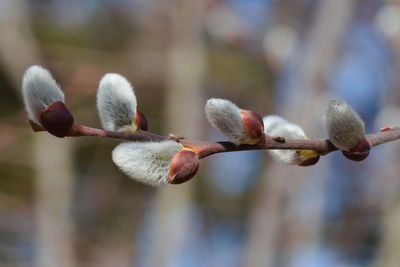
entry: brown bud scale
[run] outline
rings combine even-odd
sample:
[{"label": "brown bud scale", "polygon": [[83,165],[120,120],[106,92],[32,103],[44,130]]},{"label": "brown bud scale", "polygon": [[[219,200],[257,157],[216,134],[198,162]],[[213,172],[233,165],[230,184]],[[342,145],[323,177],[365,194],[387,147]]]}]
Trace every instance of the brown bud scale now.
[{"label": "brown bud scale", "polygon": [[369,151],[361,153],[355,152],[342,151],[343,155],[347,158],[353,161],[361,161],[367,158],[369,154]]},{"label": "brown bud scale", "polygon": [[342,151],[343,155],[347,158],[354,161],[361,161],[368,157],[371,146],[365,137],[363,140],[362,140],[355,146],[349,151]]},{"label": "brown bud scale", "polygon": [[199,158],[195,152],[188,150],[181,150],[175,154],[170,163],[170,167],[168,181],[171,184],[180,184],[185,182],[189,180],[196,174],[199,167]]},{"label": "brown bud scale", "polygon": [[148,125],[147,120],[143,112],[137,108],[136,113],[136,119],[135,124],[136,122],[137,129],[145,131],[149,130],[148,129]]},{"label": "brown bud scale", "polygon": [[256,140],[262,140],[264,135],[264,125],[262,117],[257,113],[253,111],[249,110],[241,110],[241,112],[240,112],[243,125],[245,129],[247,134],[251,139]]},{"label": "brown bud scale", "polygon": [[366,138],[364,138],[355,146],[350,150],[350,152],[354,152],[363,153],[368,152],[371,148],[370,144],[369,143]]},{"label": "brown bud scale", "polygon": [[40,122],[45,129],[51,134],[61,138],[68,135],[74,122],[73,116],[63,102],[58,101],[51,104],[41,111],[40,116]]}]

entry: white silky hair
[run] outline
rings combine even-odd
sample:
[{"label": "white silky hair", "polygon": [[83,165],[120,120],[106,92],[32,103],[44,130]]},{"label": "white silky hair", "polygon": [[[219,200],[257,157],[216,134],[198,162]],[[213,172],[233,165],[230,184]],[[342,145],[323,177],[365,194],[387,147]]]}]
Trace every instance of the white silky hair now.
[{"label": "white silky hair", "polygon": [[112,158],[115,164],[128,176],[140,182],[155,186],[168,183],[169,169],[170,161],[176,153],[182,149],[182,146],[174,141],[163,141],[161,142],[134,142],[122,143],[115,148],[112,153]]},{"label": "white silky hair", "polygon": [[[279,136],[288,139],[302,139],[307,138],[303,130],[299,125],[292,123],[285,119],[279,116],[275,115],[270,115],[263,118],[265,134],[270,136],[275,137]],[[289,165],[297,164],[301,163],[301,158],[296,150],[269,150],[269,152],[273,157],[275,159]]]},{"label": "white silky hair", "polygon": [[135,122],[137,103],[136,97],[132,86],[126,78],[116,73],[108,73],[101,79],[97,93],[97,107],[102,126],[105,130],[114,131],[120,131],[131,127],[135,132],[137,127]]},{"label": "white silky hair", "polygon": [[241,109],[229,100],[214,98],[210,98],[207,102],[205,106],[205,110],[206,116],[211,125],[215,128],[221,131],[229,140],[238,145],[243,143],[249,138],[242,122]]},{"label": "white silky hair", "polygon": [[48,70],[42,67],[37,65],[33,65],[26,70],[23,76],[22,85],[22,92],[26,110],[28,114],[28,118],[36,123],[40,125],[39,117],[40,111],[46,108],[46,107],[54,102],[60,101],[64,102],[64,94]]},{"label": "white silky hair", "polygon": [[328,108],[325,114],[325,123],[328,135],[331,142],[338,148],[342,150],[348,151],[355,147],[365,136],[365,129],[363,120],[359,116],[345,101],[341,100],[331,100],[329,104]]}]

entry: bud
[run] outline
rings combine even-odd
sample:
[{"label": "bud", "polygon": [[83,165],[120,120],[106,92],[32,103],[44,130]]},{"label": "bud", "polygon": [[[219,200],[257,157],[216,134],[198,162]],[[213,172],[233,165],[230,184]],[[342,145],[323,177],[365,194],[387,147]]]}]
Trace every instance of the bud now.
[{"label": "bud", "polygon": [[74,120],[72,115],[63,102],[58,101],[53,103],[45,108],[47,109],[42,110],[40,114],[40,123],[49,133],[61,138],[67,136],[69,133],[73,124]]},{"label": "bud", "polygon": [[227,138],[237,145],[244,144],[256,144],[262,141],[264,136],[264,129],[261,117],[256,112],[241,109],[228,100],[212,98],[208,100],[205,106],[205,112],[208,120],[214,128],[216,128],[222,132]]},{"label": "bud", "polygon": [[115,164],[128,176],[140,182],[155,186],[165,184],[169,182],[170,170],[170,163],[175,154],[183,149],[182,146],[174,141],[163,141],[161,142],[129,142],[118,145],[112,152],[112,158]]},{"label": "bud", "polygon": [[396,128],[395,126],[383,126],[385,127],[381,127],[380,130],[382,132],[388,131],[392,130]]},{"label": "bud", "polygon": [[348,158],[357,161],[363,160],[369,155],[370,145],[365,138],[365,132],[364,123],[357,113],[345,102],[342,100],[331,100],[328,109],[325,115],[325,121],[328,134],[330,140],[334,146],[343,151],[344,155]]},{"label": "bud", "polygon": [[[292,123],[281,117],[276,115],[272,115],[263,117],[265,129],[265,134],[274,137],[282,137],[286,139],[308,139],[305,134],[303,130],[299,125]],[[269,150],[269,153],[277,160],[289,165],[310,166],[316,164],[319,160],[319,152],[312,150]]]},{"label": "bud", "polygon": [[42,126],[39,117],[42,111],[46,109],[49,105],[55,102],[64,102],[64,95],[60,88],[48,70],[36,65],[35,65],[28,68],[25,73],[23,77],[22,86],[22,92],[25,105],[28,115],[28,119],[35,124]]},{"label": "bud", "polygon": [[347,158],[354,161],[361,161],[368,157],[369,153],[371,147],[368,141],[365,138],[359,142],[351,151],[344,151],[342,150],[343,155]]},{"label": "bud", "polygon": [[260,142],[264,136],[264,125],[262,117],[257,113],[253,111],[249,110],[242,110],[241,113],[240,111],[241,115],[242,122],[248,136],[247,142],[245,143],[250,144],[255,144]]},{"label": "bud", "polygon": [[180,184],[185,182],[189,180],[196,174],[199,167],[199,158],[195,152],[188,150],[182,150],[177,152],[172,159],[170,164],[168,182],[171,184]]},{"label": "bud", "polygon": [[137,124],[138,122],[144,124],[145,120],[144,116],[137,118],[137,100],[132,86],[126,78],[116,73],[109,73],[104,75],[100,82],[97,94],[97,108],[102,125],[105,130],[114,131],[123,131],[134,132],[140,128]]},{"label": "bud", "polygon": [[141,130],[146,131],[148,130],[148,125],[147,120],[143,112],[137,108],[136,113],[136,118],[135,122],[137,126],[137,128]]}]

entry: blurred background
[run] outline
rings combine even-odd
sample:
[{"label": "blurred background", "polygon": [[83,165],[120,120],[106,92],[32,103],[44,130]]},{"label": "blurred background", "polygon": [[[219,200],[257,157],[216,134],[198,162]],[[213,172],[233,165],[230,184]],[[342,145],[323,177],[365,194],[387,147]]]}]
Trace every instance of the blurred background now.
[{"label": "blurred background", "polygon": [[399,125],[400,81],[400,0],[123,0],[0,0],[0,266],[62,266],[137,266],[142,267],[165,266],[274,266],[292,267],[349,266],[399,266],[400,226],[400,147],[397,141],[376,148],[363,163],[350,162],[339,153],[329,154],[313,167],[284,166],[273,162],[267,152],[244,152],[215,155],[202,161],[200,173],[185,185],[154,188],[141,184],[123,175],[111,161],[111,151],[119,141],[85,137],[58,139],[46,133],[33,133],[27,124],[20,90],[21,78],[26,68],[36,63],[50,70],[66,94],[66,101],[78,122],[89,126],[100,127],[95,106],[95,96],[99,80],[105,73],[116,72],[125,76],[134,84],[139,107],[146,115],[152,132],[163,134],[174,133],[191,139],[214,140],[224,139],[206,123],[203,107],[208,97],[228,98],[243,108],[255,110],[262,115],[279,114],[301,125],[310,137],[325,138],[322,115],[330,98],[342,98],[352,105],[365,121],[367,132],[376,132],[382,125]]}]

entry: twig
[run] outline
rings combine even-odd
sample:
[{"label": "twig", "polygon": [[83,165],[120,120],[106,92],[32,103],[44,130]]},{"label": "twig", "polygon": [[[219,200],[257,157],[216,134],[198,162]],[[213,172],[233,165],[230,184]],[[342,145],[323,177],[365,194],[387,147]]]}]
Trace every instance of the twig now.
[{"label": "twig", "polygon": [[[272,149],[295,150],[314,150],[320,152],[321,155],[325,155],[331,152],[338,150],[329,140],[318,139],[298,140],[290,140],[266,136],[261,144],[255,145],[242,145],[238,146],[228,141],[217,142],[199,141],[194,141],[158,135],[147,131],[127,132],[115,132],[92,128],[81,125],[74,125],[69,136],[77,137],[78,136],[96,136],[106,138],[110,138],[122,140],[137,141],[158,141],[173,140],[183,145],[184,146],[192,149],[202,158],[218,153],[251,150],[268,150]],[[388,130],[379,132],[365,136],[372,147],[400,139],[400,128],[392,127]]]},{"label": "twig", "polygon": [[74,124],[69,135],[68,136],[78,137],[79,136],[96,136],[106,138],[134,141],[164,141],[170,139],[167,137],[158,135],[145,131],[138,130],[137,132],[116,132],[93,128],[77,124]]}]

